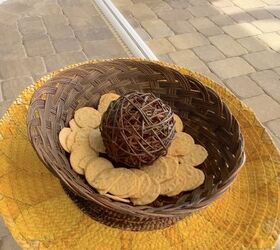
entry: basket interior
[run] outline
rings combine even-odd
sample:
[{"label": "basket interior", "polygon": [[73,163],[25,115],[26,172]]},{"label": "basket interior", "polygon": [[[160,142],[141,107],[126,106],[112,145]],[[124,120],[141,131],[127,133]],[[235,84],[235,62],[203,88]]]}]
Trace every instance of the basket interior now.
[{"label": "basket interior", "polygon": [[[36,91],[31,101],[28,117],[28,129],[30,139],[39,156],[50,170],[61,179],[64,185],[77,194],[86,199],[104,206],[128,211],[133,207],[134,211],[155,214],[177,214],[188,210],[195,210],[205,206],[222,194],[232,181],[244,159],[243,142],[238,123],[216,93],[192,77],[182,74],[171,68],[147,61],[139,61],[121,59],[105,62],[85,64],[62,72],[46,82],[41,88]],[[188,133],[194,138],[195,142],[204,146],[207,150],[209,155],[206,161],[198,167],[204,172],[206,178],[204,184],[192,191],[182,193],[178,196],[169,198],[161,196],[154,202],[148,206],[134,206],[110,200],[96,193],[96,191],[88,185],[84,178],[74,172],[69,163],[69,155],[61,148],[58,138],[59,131],[72,119],[75,111],[84,106],[97,107],[100,96],[108,92],[114,92],[122,95],[132,90],[153,93],[171,106],[174,112],[180,116],[184,124],[184,131]]]}]

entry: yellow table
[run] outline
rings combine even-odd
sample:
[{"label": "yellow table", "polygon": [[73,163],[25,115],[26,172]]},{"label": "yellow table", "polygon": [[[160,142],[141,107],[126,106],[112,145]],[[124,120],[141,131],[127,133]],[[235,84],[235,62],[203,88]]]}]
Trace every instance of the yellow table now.
[{"label": "yellow table", "polygon": [[[27,138],[26,123],[26,117],[29,101],[34,91],[57,72],[52,73],[25,90],[11,106],[0,122],[0,212],[18,244],[25,249],[136,249],[204,249],[269,249],[274,246],[280,230],[279,211],[280,154],[265,130],[252,112],[234,96],[216,83],[198,74],[173,65],[173,67],[185,74],[191,74],[219,93],[223,100],[229,107],[240,123],[245,140],[247,160],[233,185],[222,197],[207,208],[202,210],[166,229],[147,232],[130,232],[108,227],[96,222],[80,211],[64,192],[59,182],[44,166],[38,158]],[[72,65],[67,68],[76,66]]]}]

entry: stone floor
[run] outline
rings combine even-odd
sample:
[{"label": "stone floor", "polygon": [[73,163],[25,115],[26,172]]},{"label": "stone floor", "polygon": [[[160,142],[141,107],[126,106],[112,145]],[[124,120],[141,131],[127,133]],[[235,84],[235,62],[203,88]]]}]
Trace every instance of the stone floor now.
[{"label": "stone floor", "polygon": [[[254,109],[260,119],[269,130],[276,142],[280,146],[280,9],[280,0],[145,0],[113,0],[134,27],[160,59],[176,63],[201,72],[231,89],[237,96]],[[48,72],[68,64],[95,58],[128,57],[128,52],[120,44],[98,12],[91,0],[0,0],[0,117],[18,94],[30,83]],[[0,217],[0,250],[6,250],[19,249],[4,225],[3,221]]]},{"label": "stone floor", "polygon": [[280,0],[113,0],[130,23],[160,59],[178,64],[200,72],[228,87],[231,91],[253,109],[261,121],[269,130],[276,143],[280,148]]},{"label": "stone floor", "polygon": [[79,62],[89,59],[119,57],[128,57],[127,53],[117,40],[90,0],[43,0],[39,1],[35,0],[10,0],[6,1],[0,0],[0,20],[0,32],[1,36],[0,43],[0,118],[14,98],[28,85],[46,73],[59,68],[67,64]]}]

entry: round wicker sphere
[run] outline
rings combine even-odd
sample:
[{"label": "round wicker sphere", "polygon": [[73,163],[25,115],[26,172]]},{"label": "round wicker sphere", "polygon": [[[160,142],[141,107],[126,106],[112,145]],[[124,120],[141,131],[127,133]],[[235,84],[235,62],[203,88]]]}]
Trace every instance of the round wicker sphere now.
[{"label": "round wicker sphere", "polygon": [[171,108],[160,99],[156,97],[151,93],[131,92],[112,102],[104,114],[102,118],[100,129],[104,144],[106,148],[106,152],[111,159],[117,162],[123,163],[128,167],[139,167],[146,164],[150,164],[160,156],[166,154],[168,148],[175,136],[175,122]]}]

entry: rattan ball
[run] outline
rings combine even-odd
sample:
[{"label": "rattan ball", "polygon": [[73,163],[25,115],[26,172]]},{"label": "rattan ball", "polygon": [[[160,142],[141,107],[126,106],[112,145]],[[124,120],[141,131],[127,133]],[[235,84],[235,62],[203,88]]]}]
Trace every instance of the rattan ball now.
[{"label": "rattan ball", "polygon": [[146,164],[150,164],[160,156],[166,154],[168,148],[175,136],[175,122],[173,117],[173,113],[170,106],[164,103],[161,99],[156,97],[151,93],[131,92],[112,102],[104,114],[102,118],[100,129],[107,155],[115,162],[124,164],[128,167],[139,167]]}]

